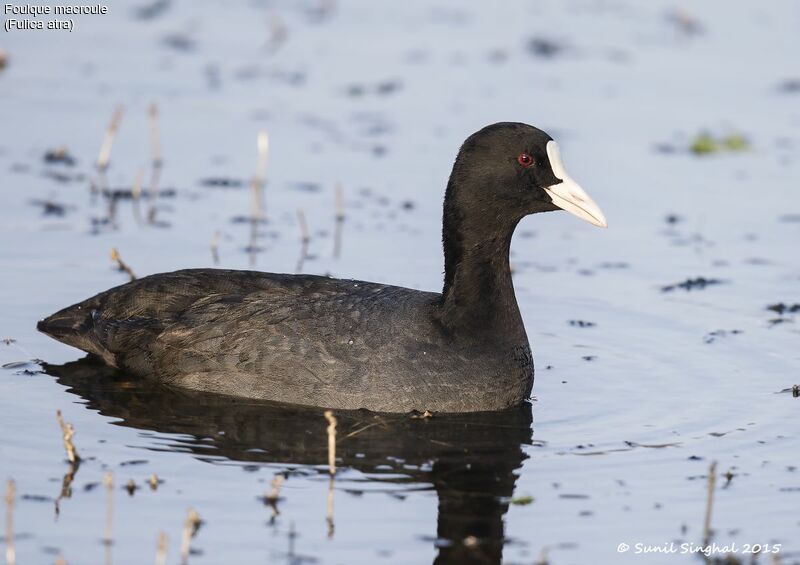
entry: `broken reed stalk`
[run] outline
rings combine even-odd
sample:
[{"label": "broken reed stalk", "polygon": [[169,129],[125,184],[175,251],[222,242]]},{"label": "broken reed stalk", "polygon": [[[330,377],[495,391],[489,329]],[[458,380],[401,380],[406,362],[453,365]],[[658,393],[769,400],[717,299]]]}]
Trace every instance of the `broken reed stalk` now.
[{"label": "broken reed stalk", "polygon": [[199,529],[201,522],[200,516],[193,508],[189,508],[187,517],[184,523],[181,546],[181,564],[187,565],[190,552],[190,544],[191,540]]},{"label": "broken reed stalk", "polygon": [[335,219],[334,242],[334,258],[339,258],[341,251],[341,244],[343,225],[345,219],[344,206],[344,192],[341,183],[337,183],[335,190],[335,208],[336,212]]},{"label": "broken reed stalk", "polygon": [[264,497],[264,502],[272,508],[271,524],[275,519],[280,513],[277,504],[280,497],[280,487],[285,477],[281,474],[276,474],[271,482],[271,489]]},{"label": "broken reed stalk", "polygon": [[107,494],[106,517],[103,541],[105,548],[105,561],[106,565],[111,565],[111,548],[113,541],[112,537],[113,531],[113,491],[114,485],[113,474],[109,471],[104,474],[103,479],[103,483],[106,489]]},{"label": "broken reed stalk", "polygon": [[271,488],[269,492],[265,496],[265,500],[268,502],[275,502],[279,499],[280,495],[280,487],[285,477],[281,474],[277,474],[271,481]]},{"label": "broken reed stalk", "polygon": [[710,464],[707,487],[707,497],[705,515],[703,534],[703,545],[707,546],[710,540],[711,534],[711,523],[716,480],[716,472],[717,462],[715,461]]},{"label": "broken reed stalk", "polygon": [[63,441],[69,462],[73,465],[77,465],[81,459],[77,452],[72,439],[74,435],[74,429],[72,425],[65,423],[62,417],[61,411],[57,410],[56,414],[59,425],[61,429]]},{"label": "broken reed stalk", "polygon": [[6,561],[7,565],[15,565],[16,561],[16,557],[14,541],[13,514],[16,495],[16,488],[15,483],[12,479],[8,479],[5,498],[6,508],[6,532],[5,536],[6,548]]},{"label": "broken reed stalk", "polygon": [[304,212],[300,208],[297,211],[297,217],[301,232],[301,252],[295,269],[297,273],[301,272],[308,255],[308,249],[310,241],[310,236],[306,219]]},{"label": "broken reed stalk", "polygon": [[336,465],[335,461],[336,457],[336,436],[337,420],[332,411],[327,410],[323,413],[325,418],[329,424],[327,428],[328,444],[328,460],[329,474],[332,476],[336,474]]},{"label": "broken reed stalk", "polygon": [[67,473],[63,477],[61,490],[59,495],[55,501],[54,508],[56,521],[60,514],[60,501],[66,498],[71,498],[72,492],[72,484],[76,474],[80,466],[80,458],[75,462],[70,462],[70,467]]},{"label": "broken reed stalk", "polygon": [[157,539],[157,547],[156,552],[155,565],[166,565],[167,559],[168,539],[166,534],[162,531],[163,532],[159,532]]},{"label": "broken reed stalk", "polygon": [[136,280],[136,276],[130,267],[124,262],[122,260],[117,248],[115,246],[111,251],[111,260],[117,264],[119,271],[124,272],[129,276],[131,281]]},{"label": "broken reed stalk", "polygon": [[114,112],[106,130],[104,138],[100,148],[96,164],[97,170],[103,173],[107,170],[110,158],[111,151],[115,136],[118,130],[123,114],[123,105],[118,105]]}]

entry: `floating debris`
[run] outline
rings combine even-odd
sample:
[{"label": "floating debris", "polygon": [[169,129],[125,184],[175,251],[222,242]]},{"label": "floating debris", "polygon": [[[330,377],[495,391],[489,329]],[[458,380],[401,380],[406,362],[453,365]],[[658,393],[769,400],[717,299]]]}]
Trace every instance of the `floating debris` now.
[{"label": "floating debris", "polygon": [[171,33],[162,37],[161,44],[176,51],[187,53],[196,49],[196,43],[192,38],[185,34],[179,33]]},{"label": "floating debris", "polygon": [[522,496],[514,497],[508,502],[513,505],[523,506],[528,505],[534,502],[534,497],[529,495],[524,495]]},{"label": "floating debris", "polygon": [[528,41],[527,50],[530,54],[540,58],[553,58],[563,54],[566,49],[563,44],[554,40],[545,38],[533,38]]},{"label": "floating debris", "polygon": [[701,277],[697,277],[692,279],[688,279],[680,283],[664,286],[661,288],[662,292],[670,292],[677,289],[680,289],[688,291],[697,290],[702,290],[709,286],[722,284],[726,282],[719,279]]},{"label": "floating debris", "polygon": [[720,329],[711,332],[706,335],[703,339],[704,342],[708,344],[712,343],[718,339],[724,337],[728,335],[738,335],[742,333],[742,330],[735,329],[733,330],[724,330]]},{"label": "floating debris", "polygon": [[225,189],[232,188],[240,188],[244,186],[244,182],[241,180],[228,177],[207,177],[199,181],[200,186],[211,188],[221,188]]},{"label": "floating debris", "polygon": [[697,155],[705,155],[715,153],[719,151],[719,146],[716,140],[708,133],[702,133],[697,135],[690,145],[690,151]]},{"label": "floating debris", "polygon": [[587,321],[579,320],[571,320],[567,322],[570,326],[584,328],[595,327],[597,323]]},{"label": "floating debris", "polygon": [[692,153],[699,156],[707,155],[723,151],[738,152],[746,151],[750,149],[750,144],[747,138],[743,135],[738,133],[734,133],[718,138],[713,136],[707,132],[701,132],[693,140],[689,148]]},{"label": "floating debris", "polygon": [[49,150],[45,152],[43,159],[46,164],[60,164],[71,167],[76,164],[76,160],[69,153],[68,148],[62,146],[55,149]]},{"label": "floating debris", "polygon": [[133,479],[129,479],[124,488],[128,492],[129,496],[133,496],[138,488],[140,488],[138,486]]},{"label": "floating debris", "polygon": [[772,311],[780,315],[787,313],[791,313],[792,314],[800,312],[800,304],[797,303],[789,305],[790,304],[777,303],[775,304],[769,305],[765,308],[769,311]]},{"label": "floating debris", "polygon": [[68,207],[67,205],[47,200],[33,200],[30,204],[41,207],[43,216],[53,216],[62,217],[66,214]]},{"label": "floating debris", "polygon": [[74,465],[79,463],[81,459],[77,452],[77,451],[72,440],[74,435],[74,429],[72,425],[65,423],[62,417],[61,410],[56,411],[57,420],[61,429],[63,441],[69,462]]}]

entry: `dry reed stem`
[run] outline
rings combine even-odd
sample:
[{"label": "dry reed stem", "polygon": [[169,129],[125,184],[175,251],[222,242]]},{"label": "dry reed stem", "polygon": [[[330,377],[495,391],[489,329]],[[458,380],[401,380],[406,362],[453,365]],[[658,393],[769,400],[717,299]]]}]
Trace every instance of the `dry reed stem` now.
[{"label": "dry reed stem", "polygon": [[343,225],[345,219],[344,204],[344,191],[341,183],[337,183],[335,190],[335,208],[336,212],[335,218],[334,241],[334,258],[338,259],[341,253],[341,248]]},{"label": "dry reed stem", "polygon": [[5,498],[6,508],[6,561],[7,565],[15,565],[16,561],[16,557],[14,541],[13,514],[16,496],[16,488],[15,483],[12,479],[8,479]]},{"label": "dry reed stem", "polygon": [[297,211],[297,217],[301,232],[301,252],[296,267],[296,272],[298,273],[302,271],[305,261],[308,256],[308,249],[310,241],[310,236],[306,219],[304,212],[300,208]]},{"label": "dry reed stem", "polygon": [[119,270],[126,273],[130,278],[131,281],[136,280],[136,276],[130,267],[124,262],[122,260],[117,248],[112,248],[110,257],[112,261],[116,262]]},{"label": "dry reed stem", "polygon": [[258,158],[256,175],[259,183],[265,183],[269,144],[269,138],[267,132],[264,130],[260,130],[258,134],[257,140]]},{"label": "dry reed stem", "polygon": [[159,114],[157,105],[153,102],[148,109],[151,147],[152,157],[152,170],[148,194],[148,198],[150,203],[147,216],[148,223],[154,223],[157,210],[155,205],[158,195],[158,189],[163,162],[160,141],[158,120]]},{"label": "dry reed stem", "polygon": [[327,497],[326,512],[327,534],[329,539],[333,537],[335,528],[334,521],[334,475],[332,474],[329,479]]},{"label": "dry reed stem", "polygon": [[70,464],[70,467],[68,471],[62,479],[62,487],[60,493],[55,502],[55,518],[57,519],[60,514],[60,502],[65,498],[70,498],[72,494],[72,484],[76,474],[80,466],[80,460]]},{"label": "dry reed stem", "polygon": [[272,512],[271,521],[273,521],[280,513],[278,507],[278,502],[280,498],[280,487],[284,480],[284,477],[281,473],[274,476],[271,482],[271,489],[263,498],[264,502],[271,507]]},{"label": "dry reed stem", "polygon": [[163,164],[161,149],[158,117],[159,119],[159,113],[157,104],[154,102],[148,107],[149,124],[150,138],[152,153],[153,167],[159,167]]},{"label": "dry reed stem", "polygon": [[337,420],[332,411],[327,410],[323,413],[325,418],[329,424],[327,428],[328,444],[328,460],[329,474],[332,476],[336,474],[336,436]]},{"label": "dry reed stem", "polygon": [[211,252],[214,265],[219,265],[219,251],[218,251],[220,236],[220,231],[216,230],[212,236],[211,245]]},{"label": "dry reed stem", "polygon": [[133,206],[134,216],[138,224],[141,222],[140,203],[144,174],[145,173],[144,169],[139,169],[135,178],[134,181],[131,192]]},{"label": "dry reed stem", "polygon": [[81,459],[77,452],[72,439],[74,435],[74,429],[72,425],[65,423],[62,417],[61,411],[57,410],[56,415],[62,434],[63,441],[69,462],[75,466]]},{"label": "dry reed stem", "polygon": [[275,502],[279,499],[280,493],[280,487],[284,481],[284,477],[282,474],[278,474],[271,480],[271,488],[270,492],[265,495],[265,500],[269,502]]},{"label": "dry reed stem", "polygon": [[266,175],[267,164],[269,145],[269,140],[267,132],[262,130],[258,132],[257,143],[257,152],[258,156],[257,160],[256,173],[251,183],[251,209],[253,222],[259,222],[265,218],[263,193]]},{"label": "dry reed stem", "polygon": [[181,545],[181,564],[188,564],[188,560],[190,552],[190,544],[191,540],[199,529],[201,522],[200,516],[193,508],[189,508],[186,520],[185,519]]},{"label": "dry reed stem", "polygon": [[104,474],[103,479],[103,485],[105,486],[107,495],[105,526],[103,541],[105,548],[105,561],[106,565],[111,565],[111,547],[113,543],[113,493],[114,483],[113,474],[109,471]]},{"label": "dry reed stem", "polygon": [[96,166],[99,171],[104,172],[108,166],[113,142],[123,115],[123,106],[119,105],[114,112],[107,128],[105,134],[97,159]]},{"label": "dry reed stem", "polygon": [[162,531],[163,532],[159,532],[157,539],[157,548],[156,552],[155,565],[166,565],[167,559],[168,539],[166,534]]},{"label": "dry reed stem", "polygon": [[716,472],[717,462],[715,461],[710,464],[707,487],[707,496],[703,534],[703,542],[704,546],[707,546],[710,540],[711,534],[711,523],[716,480]]}]

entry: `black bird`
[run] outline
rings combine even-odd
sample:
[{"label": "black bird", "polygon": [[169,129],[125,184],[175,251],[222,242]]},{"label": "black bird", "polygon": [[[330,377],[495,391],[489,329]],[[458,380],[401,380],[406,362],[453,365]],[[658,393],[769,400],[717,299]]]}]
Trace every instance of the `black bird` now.
[{"label": "black bird", "polygon": [[534,372],[532,356],[514,292],[509,263],[509,249],[514,229],[523,216],[562,208],[602,228],[608,224],[599,208],[565,171],[556,142],[545,132],[523,123],[497,123],[470,135],[459,151],[446,190],[443,215],[444,283],[442,294],[375,283],[313,276],[212,269],[193,269],[153,275],[116,287],[58,312],[38,323],[38,329],[58,340],[102,358],[109,365],[174,386],[243,397],[339,409],[366,409],[383,412],[431,411],[446,412],[494,411],[520,404],[531,395]]}]

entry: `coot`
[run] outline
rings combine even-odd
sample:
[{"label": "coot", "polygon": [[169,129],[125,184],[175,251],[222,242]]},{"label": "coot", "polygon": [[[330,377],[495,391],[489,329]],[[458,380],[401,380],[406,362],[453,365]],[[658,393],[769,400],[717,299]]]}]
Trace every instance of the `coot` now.
[{"label": "coot", "polygon": [[465,140],[458,154],[446,189],[443,214],[444,282],[442,294],[375,283],[313,276],[214,269],[193,269],[153,275],[116,287],[58,312],[38,323],[38,329],[58,340],[95,355],[130,374],[180,387],[242,397],[338,409],[366,409],[383,412],[431,411],[444,412],[494,411],[520,404],[531,395],[534,373],[532,356],[515,297],[509,265],[509,248],[515,226],[527,214],[563,209],[601,228],[608,224],[599,208],[565,171],[556,142],[545,132],[523,123],[499,123],[485,127]]}]

